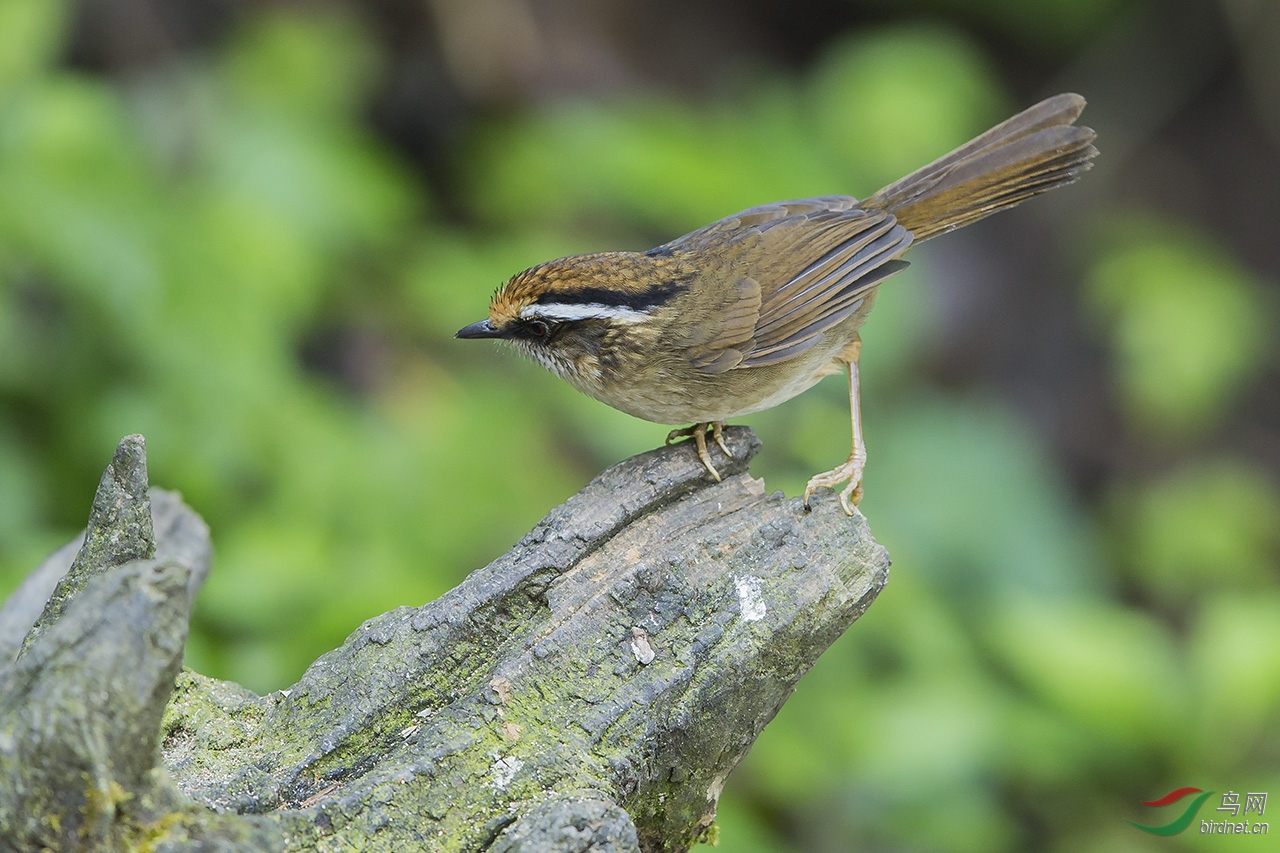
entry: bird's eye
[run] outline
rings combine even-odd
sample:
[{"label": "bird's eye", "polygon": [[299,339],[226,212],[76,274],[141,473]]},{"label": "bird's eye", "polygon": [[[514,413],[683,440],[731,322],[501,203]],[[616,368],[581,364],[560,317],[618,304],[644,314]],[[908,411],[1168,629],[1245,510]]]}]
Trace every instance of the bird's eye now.
[{"label": "bird's eye", "polygon": [[525,327],[531,336],[540,339],[546,339],[550,333],[550,326],[546,321],[534,318],[526,321]]}]

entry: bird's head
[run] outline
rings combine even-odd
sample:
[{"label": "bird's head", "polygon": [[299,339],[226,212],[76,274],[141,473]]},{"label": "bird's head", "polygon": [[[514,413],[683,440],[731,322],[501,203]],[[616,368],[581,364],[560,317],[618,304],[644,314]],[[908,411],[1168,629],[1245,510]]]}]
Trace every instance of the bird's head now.
[{"label": "bird's head", "polygon": [[496,292],[489,307],[489,316],[458,331],[454,337],[470,339],[488,338],[504,340],[560,377],[585,390],[600,383],[603,375],[616,369],[617,362],[632,351],[641,353],[657,330],[662,310],[687,286],[653,277],[653,263],[647,256],[634,253],[601,253],[560,259],[535,266],[514,276]]}]

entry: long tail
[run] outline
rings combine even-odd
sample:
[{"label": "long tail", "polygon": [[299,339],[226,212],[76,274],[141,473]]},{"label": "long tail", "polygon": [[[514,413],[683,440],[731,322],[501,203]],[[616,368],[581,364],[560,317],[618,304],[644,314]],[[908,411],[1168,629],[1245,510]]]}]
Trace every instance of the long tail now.
[{"label": "long tail", "polygon": [[887,210],[919,241],[963,226],[1043,192],[1073,182],[1079,174],[1091,167],[1090,159],[1098,153],[1092,144],[1096,134],[1090,128],[1073,126],[1085,106],[1085,100],[1077,94],[1061,94],[1045,100],[1007,120],[931,164],[886,187],[861,202],[861,207]]}]

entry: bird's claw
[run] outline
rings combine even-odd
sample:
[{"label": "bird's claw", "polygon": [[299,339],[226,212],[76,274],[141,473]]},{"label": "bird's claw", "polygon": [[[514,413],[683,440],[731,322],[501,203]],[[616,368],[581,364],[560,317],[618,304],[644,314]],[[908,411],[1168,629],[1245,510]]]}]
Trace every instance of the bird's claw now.
[{"label": "bird's claw", "polygon": [[707,448],[706,435],[709,426],[715,442],[730,459],[734,458],[723,439],[723,422],[697,423],[689,427],[675,429],[669,432],[664,444],[669,445],[677,438],[691,436],[694,441],[698,457],[710,475],[718,482],[722,481],[721,476],[713,465]]},{"label": "bird's claw", "polygon": [[847,481],[848,485],[841,491],[839,497],[842,508],[847,515],[852,516],[863,495],[862,474],[866,459],[852,456],[845,463],[830,471],[816,475],[810,479],[805,489],[803,503],[806,512],[811,511],[811,496],[818,488],[833,487]]}]

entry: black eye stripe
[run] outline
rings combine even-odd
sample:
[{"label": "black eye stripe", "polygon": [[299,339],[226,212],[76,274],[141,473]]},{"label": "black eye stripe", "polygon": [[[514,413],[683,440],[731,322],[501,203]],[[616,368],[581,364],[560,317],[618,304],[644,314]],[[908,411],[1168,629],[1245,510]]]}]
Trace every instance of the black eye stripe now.
[{"label": "black eye stripe", "polygon": [[508,325],[504,330],[504,337],[511,338],[518,338],[528,340],[545,340],[551,337],[556,330],[558,323],[539,318],[519,320]]},{"label": "black eye stripe", "polygon": [[691,275],[656,284],[637,292],[629,292],[607,288],[591,287],[576,288],[572,290],[542,293],[537,300],[537,304],[561,304],[568,305],[589,304],[630,309],[636,311],[646,311],[664,304],[676,295],[688,289]]}]

